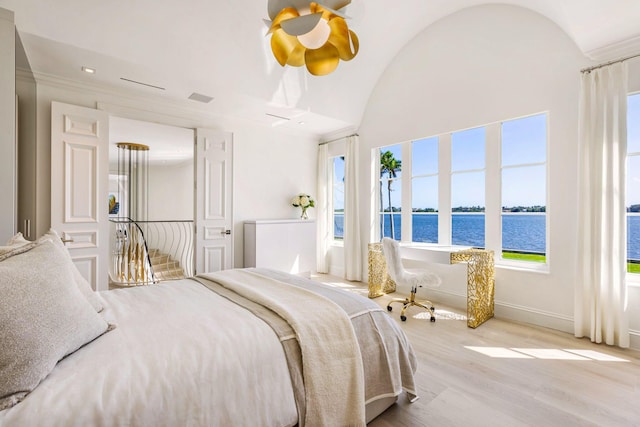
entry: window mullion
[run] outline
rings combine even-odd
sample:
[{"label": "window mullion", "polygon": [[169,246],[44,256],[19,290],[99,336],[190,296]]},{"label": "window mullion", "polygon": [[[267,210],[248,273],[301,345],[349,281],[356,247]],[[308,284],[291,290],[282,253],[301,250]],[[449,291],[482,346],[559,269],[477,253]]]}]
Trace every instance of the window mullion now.
[{"label": "window mullion", "polygon": [[402,144],[402,163],[401,188],[401,240],[405,242],[412,242],[412,181],[411,177],[412,171],[412,158],[411,141]]},{"label": "window mullion", "polygon": [[501,127],[499,123],[497,123],[486,126],[486,147],[485,198],[485,247],[490,250],[500,253],[502,243],[501,228],[501,160],[502,156],[501,149]]},{"label": "window mullion", "polygon": [[451,134],[443,134],[439,136],[438,163],[438,170],[439,174],[438,179],[438,243],[442,245],[451,245],[451,222],[452,218],[451,209]]}]

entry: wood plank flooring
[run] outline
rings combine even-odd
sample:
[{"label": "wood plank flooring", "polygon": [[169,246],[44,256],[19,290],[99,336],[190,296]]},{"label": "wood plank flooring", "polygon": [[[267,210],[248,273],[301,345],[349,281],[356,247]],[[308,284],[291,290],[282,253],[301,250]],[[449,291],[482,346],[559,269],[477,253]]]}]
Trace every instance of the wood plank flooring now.
[{"label": "wood plank flooring", "polygon": [[[398,308],[390,313],[409,337],[419,361],[416,377],[420,399],[412,404],[402,394],[394,405],[370,423],[369,427],[466,426],[516,427],[521,426],[607,426],[640,426],[640,352],[593,344],[587,339],[578,339],[564,332],[494,318],[475,329],[467,328],[464,311],[439,304],[435,301],[437,321],[432,323],[424,310],[414,307],[408,310],[406,323],[400,321]],[[367,296],[366,284],[346,281],[327,275],[317,275],[311,278]],[[373,300],[384,307],[390,298],[405,296],[390,294]]]}]

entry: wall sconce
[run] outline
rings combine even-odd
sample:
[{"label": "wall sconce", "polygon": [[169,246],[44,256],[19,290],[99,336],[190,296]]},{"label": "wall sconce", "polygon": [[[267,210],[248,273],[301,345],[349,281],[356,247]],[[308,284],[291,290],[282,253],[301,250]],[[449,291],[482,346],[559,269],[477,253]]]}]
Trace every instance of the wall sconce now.
[{"label": "wall sconce", "polygon": [[281,66],[288,65],[298,67],[305,65],[307,69],[311,74],[320,76],[329,74],[337,68],[340,60],[348,61],[354,58],[358,52],[359,42],[355,33],[348,28],[345,15],[338,11],[350,4],[352,0],[327,0],[322,3],[311,2],[299,0],[268,0],[268,11],[271,21],[266,21],[271,35],[271,48],[276,59]]}]

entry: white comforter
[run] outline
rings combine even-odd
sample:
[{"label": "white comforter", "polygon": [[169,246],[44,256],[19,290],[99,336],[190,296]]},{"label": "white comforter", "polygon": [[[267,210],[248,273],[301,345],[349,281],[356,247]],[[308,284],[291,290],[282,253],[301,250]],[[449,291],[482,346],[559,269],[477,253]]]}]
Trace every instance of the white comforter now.
[{"label": "white comforter", "polygon": [[249,312],[194,281],[185,280],[149,287],[102,292],[106,307],[104,315],[118,327],[59,362],[51,374],[21,403],[0,413],[0,426],[241,426],[288,426],[296,424],[298,418],[286,361],[281,343],[269,326]]},{"label": "white comforter", "polygon": [[[0,412],[0,427],[19,426],[266,426],[292,426],[311,415],[314,419],[309,424],[326,424],[317,411],[328,407],[316,401],[313,387],[334,384],[351,395],[343,377],[312,384],[303,370],[305,349],[300,352],[300,331],[291,332],[298,320],[281,318],[268,309],[201,277],[202,283],[189,279],[145,287],[118,290],[101,293],[105,307],[103,315],[117,327],[59,362],[50,375],[18,405]],[[275,271],[252,269],[253,273],[300,288],[290,292],[303,298],[310,290],[337,304],[352,324],[361,360],[356,362],[364,372],[364,397],[358,392],[358,408],[352,408],[355,419],[361,420],[362,401],[372,405],[404,392],[415,395],[414,376],[416,361],[412,348],[398,325],[374,302],[350,293]],[[350,416],[338,415],[334,420],[347,420]],[[259,282],[251,282],[253,286],[261,286]]]}]

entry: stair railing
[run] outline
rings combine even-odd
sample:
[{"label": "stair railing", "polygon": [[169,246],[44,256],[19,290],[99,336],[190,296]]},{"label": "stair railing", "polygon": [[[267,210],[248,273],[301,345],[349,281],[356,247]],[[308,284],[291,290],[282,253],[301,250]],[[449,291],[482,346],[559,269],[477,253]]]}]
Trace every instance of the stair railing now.
[{"label": "stair railing", "polygon": [[146,285],[158,282],[154,275],[144,230],[137,222],[129,219],[117,218],[112,218],[110,220],[111,234],[111,263],[109,271],[110,283],[117,286],[131,286]]},{"label": "stair railing", "polygon": [[194,222],[191,220],[169,220],[165,221],[144,221],[140,224],[145,230],[148,246],[152,252],[156,250],[168,257],[179,265],[176,273],[169,272],[165,273],[161,272],[159,268],[154,268],[156,275],[159,280],[165,280],[178,279],[186,277],[192,277],[194,273]]}]

